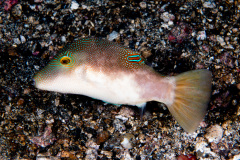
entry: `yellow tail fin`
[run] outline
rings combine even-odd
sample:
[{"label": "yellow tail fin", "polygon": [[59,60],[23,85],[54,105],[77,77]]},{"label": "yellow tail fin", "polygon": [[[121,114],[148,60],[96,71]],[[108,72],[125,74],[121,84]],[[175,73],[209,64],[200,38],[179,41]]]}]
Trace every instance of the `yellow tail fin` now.
[{"label": "yellow tail fin", "polygon": [[193,71],[189,71],[181,74],[175,77],[176,83],[175,96],[173,104],[170,106],[168,106],[168,108],[172,114],[182,127],[188,132],[193,132],[198,128],[199,124],[203,119],[206,113],[207,107],[209,102],[211,90],[211,72],[207,70],[195,70]]}]

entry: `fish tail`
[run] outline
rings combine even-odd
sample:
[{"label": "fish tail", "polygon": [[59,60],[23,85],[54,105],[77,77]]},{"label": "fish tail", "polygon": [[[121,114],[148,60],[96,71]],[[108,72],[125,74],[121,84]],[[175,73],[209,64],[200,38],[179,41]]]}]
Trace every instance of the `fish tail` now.
[{"label": "fish tail", "polygon": [[169,109],[171,113],[181,126],[188,132],[194,132],[197,128],[204,117],[205,116],[209,101],[211,92],[211,72],[207,70],[203,69],[199,70],[189,71],[181,74],[175,77],[176,86],[175,90],[175,94],[173,103],[170,105],[168,105],[168,109]]}]

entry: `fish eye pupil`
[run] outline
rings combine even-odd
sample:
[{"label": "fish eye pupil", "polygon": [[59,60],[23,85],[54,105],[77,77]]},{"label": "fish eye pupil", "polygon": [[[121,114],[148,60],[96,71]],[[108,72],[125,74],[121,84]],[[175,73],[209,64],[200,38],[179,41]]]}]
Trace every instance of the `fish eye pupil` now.
[{"label": "fish eye pupil", "polygon": [[71,63],[71,61],[70,57],[67,57],[65,56],[61,58],[60,61],[61,64],[66,65],[70,63]]}]

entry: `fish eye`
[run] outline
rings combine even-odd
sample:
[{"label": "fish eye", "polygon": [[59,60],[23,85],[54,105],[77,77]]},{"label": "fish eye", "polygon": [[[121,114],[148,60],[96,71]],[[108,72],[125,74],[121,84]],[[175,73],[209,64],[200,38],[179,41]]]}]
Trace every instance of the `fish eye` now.
[{"label": "fish eye", "polygon": [[61,58],[60,61],[61,64],[66,65],[70,63],[72,62],[70,61],[72,61],[70,57],[65,56]]}]

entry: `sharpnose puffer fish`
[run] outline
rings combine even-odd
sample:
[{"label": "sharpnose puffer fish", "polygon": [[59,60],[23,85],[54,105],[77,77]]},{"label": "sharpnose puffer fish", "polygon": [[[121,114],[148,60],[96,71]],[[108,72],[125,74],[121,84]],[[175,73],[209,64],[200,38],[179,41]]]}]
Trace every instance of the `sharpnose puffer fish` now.
[{"label": "sharpnose puffer fish", "polygon": [[143,108],[148,101],[156,101],[164,103],[168,108],[171,113],[182,127],[188,132],[194,132],[197,128],[199,124],[203,119],[205,115],[209,100],[211,91],[211,72],[206,69],[190,71],[171,77],[164,77],[145,64],[143,59],[139,53],[111,41],[88,38],[83,38],[72,43],[59,52],[47,65],[34,76],[35,85],[38,89],[65,93],[85,95],[97,99],[110,103],[119,105],[123,104],[130,105],[135,105],[141,108]]}]

